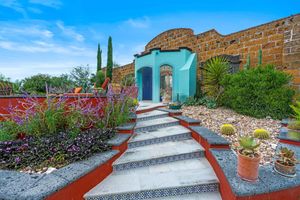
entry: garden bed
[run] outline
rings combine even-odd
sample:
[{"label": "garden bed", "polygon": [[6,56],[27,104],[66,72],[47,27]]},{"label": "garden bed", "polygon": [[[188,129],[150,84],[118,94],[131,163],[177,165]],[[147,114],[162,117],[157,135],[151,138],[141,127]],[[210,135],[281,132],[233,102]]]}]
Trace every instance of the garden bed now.
[{"label": "garden bed", "polygon": [[204,126],[217,133],[221,135],[220,130],[221,125],[228,123],[234,125],[236,129],[236,133],[230,136],[222,135],[224,137],[232,143],[231,147],[235,149],[237,148],[238,134],[243,135],[252,135],[254,130],[260,128],[266,129],[270,134],[270,138],[266,140],[261,140],[261,144],[259,150],[262,155],[261,164],[265,164],[272,163],[274,157],[275,151],[278,141],[277,137],[281,126],[280,120],[274,120],[270,118],[259,119],[252,117],[242,115],[235,112],[229,109],[224,108],[210,109],[204,106],[184,106],[181,111],[184,115],[192,118],[201,120],[201,126]]}]

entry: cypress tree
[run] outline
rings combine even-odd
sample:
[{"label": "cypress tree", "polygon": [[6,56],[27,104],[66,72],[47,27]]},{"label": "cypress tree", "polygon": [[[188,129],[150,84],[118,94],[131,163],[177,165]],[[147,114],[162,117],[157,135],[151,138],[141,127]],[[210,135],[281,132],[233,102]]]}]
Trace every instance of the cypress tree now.
[{"label": "cypress tree", "polygon": [[102,51],[100,47],[100,44],[98,43],[97,59],[97,73],[100,69],[101,71],[102,63]]},{"label": "cypress tree", "polygon": [[106,77],[109,77],[111,81],[112,79],[113,63],[113,53],[112,40],[111,35],[108,40],[108,45],[107,60],[107,66]]}]

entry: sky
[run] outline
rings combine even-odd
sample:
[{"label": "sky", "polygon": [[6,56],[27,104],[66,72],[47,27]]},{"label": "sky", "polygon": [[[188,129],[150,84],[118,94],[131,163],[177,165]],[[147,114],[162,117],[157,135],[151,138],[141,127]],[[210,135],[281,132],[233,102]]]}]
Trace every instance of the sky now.
[{"label": "sky", "polygon": [[108,37],[113,36],[114,62],[122,65],[132,62],[134,54],[142,52],[146,44],[154,37],[160,33],[172,28],[193,28],[195,35],[213,28],[222,34],[227,34],[291,15],[300,13],[300,0],[241,0],[237,1],[223,0],[213,0],[209,1],[193,0],[186,1],[172,0],[126,0],[37,0],[0,0],[0,73],[9,77],[13,80],[20,79],[39,73],[57,75],[70,72],[73,67],[81,65],[88,65],[93,73],[96,69],[97,44],[101,43],[103,64],[106,65],[107,44]]}]

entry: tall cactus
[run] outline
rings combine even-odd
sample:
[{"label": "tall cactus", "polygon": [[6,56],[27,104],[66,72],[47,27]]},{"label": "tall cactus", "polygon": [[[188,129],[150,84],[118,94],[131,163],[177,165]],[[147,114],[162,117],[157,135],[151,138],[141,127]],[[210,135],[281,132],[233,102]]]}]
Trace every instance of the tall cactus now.
[{"label": "tall cactus", "polygon": [[244,66],[244,70],[246,70],[250,68],[250,54],[247,55],[246,64]]},{"label": "tall cactus", "polygon": [[262,64],[262,51],[263,50],[259,49],[258,54],[258,66],[261,66]]}]

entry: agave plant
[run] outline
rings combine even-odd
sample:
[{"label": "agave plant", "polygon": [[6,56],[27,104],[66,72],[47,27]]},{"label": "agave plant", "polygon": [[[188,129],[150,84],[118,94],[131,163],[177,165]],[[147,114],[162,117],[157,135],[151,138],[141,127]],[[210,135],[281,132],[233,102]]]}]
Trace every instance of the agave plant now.
[{"label": "agave plant", "polygon": [[253,157],[255,157],[256,153],[256,149],[260,146],[260,143],[257,143],[255,139],[253,137],[247,136],[241,136],[238,141],[240,146],[240,153],[246,156]]},{"label": "agave plant", "polygon": [[296,101],[296,105],[291,105],[289,106],[293,109],[294,113],[294,116],[297,121],[300,121],[300,101]]},{"label": "agave plant", "polygon": [[223,57],[214,57],[207,61],[204,66],[203,71],[204,69],[204,89],[207,95],[217,100],[218,98],[221,94],[223,89],[222,88],[221,82],[225,76],[228,72],[229,67],[229,63],[227,59]]},{"label": "agave plant", "polygon": [[280,149],[280,153],[276,156],[278,157],[277,161],[283,165],[288,166],[294,166],[298,163],[297,159],[296,159],[293,151],[285,147],[283,147]]}]

